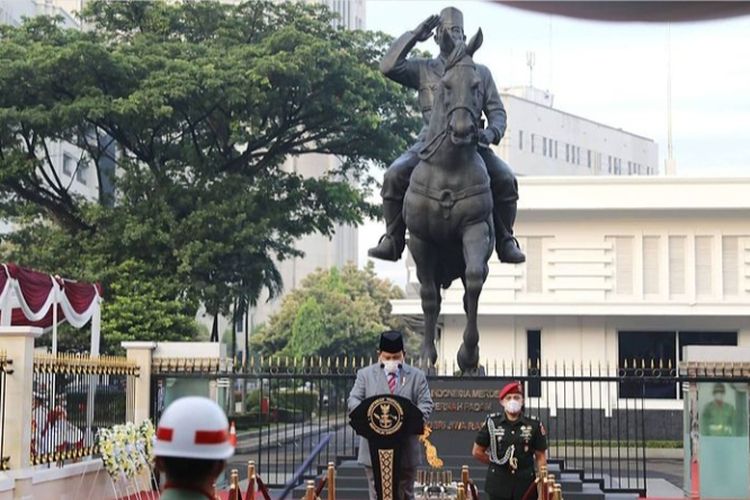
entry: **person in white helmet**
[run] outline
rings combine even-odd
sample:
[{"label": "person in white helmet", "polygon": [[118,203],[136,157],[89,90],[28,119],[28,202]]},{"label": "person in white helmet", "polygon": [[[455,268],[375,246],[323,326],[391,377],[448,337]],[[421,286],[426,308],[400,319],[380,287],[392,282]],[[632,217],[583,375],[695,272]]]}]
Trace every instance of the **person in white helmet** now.
[{"label": "person in white helmet", "polygon": [[215,500],[215,495],[213,485],[225,467],[227,459],[234,455],[234,446],[231,444],[227,417],[219,406],[211,400],[201,397],[184,397],[175,401],[166,408],[158,424],[154,449],[156,468],[165,474],[166,480],[160,500]]}]

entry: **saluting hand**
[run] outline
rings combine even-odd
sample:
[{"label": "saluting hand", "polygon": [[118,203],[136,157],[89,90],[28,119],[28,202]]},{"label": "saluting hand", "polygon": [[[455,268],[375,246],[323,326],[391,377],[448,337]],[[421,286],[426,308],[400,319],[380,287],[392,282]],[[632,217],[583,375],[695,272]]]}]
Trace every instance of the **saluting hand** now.
[{"label": "saluting hand", "polygon": [[440,21],[440,17],[437,15],[432,15],[424,21],[413,31],[418,41],[422,42],[428,40],[432,35],[433,30],[439,25]]}]

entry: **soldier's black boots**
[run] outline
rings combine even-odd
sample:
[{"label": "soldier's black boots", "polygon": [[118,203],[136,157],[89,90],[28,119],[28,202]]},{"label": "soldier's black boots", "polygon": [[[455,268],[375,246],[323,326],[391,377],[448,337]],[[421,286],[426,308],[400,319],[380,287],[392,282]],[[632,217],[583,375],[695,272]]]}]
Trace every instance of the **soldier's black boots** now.
[{"label": "soldier's black boots", "polygon": [[390,199],[383,199],[383,211],[386,224],[386,234],[380,238],[378,245],[368,250],[368,255],[371,257],[395,262],[399,260],[403,252],[405,245],[405,235],[406,227],[402,215],[402,201]]},{"label": "soldier's black boots", "polygon": [[495,203],[493,212],[496,237],[496,251],[501,262],[517,264],[525,262],[526,258],[517,241],[513,236],[513,228],[516,216],[517,208],[517,201],[501,203]]}]

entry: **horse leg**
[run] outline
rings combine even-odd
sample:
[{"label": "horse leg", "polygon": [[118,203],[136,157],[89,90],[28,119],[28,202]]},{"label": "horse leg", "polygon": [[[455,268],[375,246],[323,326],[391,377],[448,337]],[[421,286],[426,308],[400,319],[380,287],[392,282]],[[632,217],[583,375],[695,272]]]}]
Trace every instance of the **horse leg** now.
[{"label": "horse leg", "polygon": [[433,367],[437,360],[437,351],[435,345],[435,340],[438,316],[440,311],[441,299],[438,277],[438,249],[432,244],[411,234],[408,245],[417,267],[417,274],[420,285],[420,295],[424,318],[424,335],[421,356],[428,361],[430,367]]},{"label": "horse leg", "polygon": [[492,229],[489,223],[483,222],[466,228],[463,235],[463,251],[465,263],[464,285],[465,291],[464,301],[467,321],[463,337],[463,342],[458,353],[457,360],[462,372],[477,372],[479,364],[479,334],[477,320],[479,296],[489,271],[487,263],[492,251]]}]

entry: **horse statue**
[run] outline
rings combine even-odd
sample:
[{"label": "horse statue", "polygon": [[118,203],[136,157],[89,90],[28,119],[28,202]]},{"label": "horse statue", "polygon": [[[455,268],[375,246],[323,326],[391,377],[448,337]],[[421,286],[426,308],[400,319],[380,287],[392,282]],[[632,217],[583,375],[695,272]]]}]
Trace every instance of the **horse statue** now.
[{"label": "horse statue", "polygon": [[495,245],[495,233],[492,214],[493,202],[487,168],[477,151],[481,112],[478,90],[481,81],[472,57],[483,41],[481,30],[467,43],[455,42],[444,32],[445,42],[454,45],[445,63],[445,73],[435,94],[425,145],[420,154],[420,161],[412,174],[404,202],[403,215],[409,234],[408,247],[416,263],[425,326],[422,355],[433,367],[437,359],[435,337],[441,302],[441,287],[448,288],[455,279],[460,278],[465,290],[463,304],[467,320],[462,344],[457,355],[458,364],[463,374],[477,374],[479,369],[479,333],[477,324],[478,300],[489,271],[488,262]]}]

